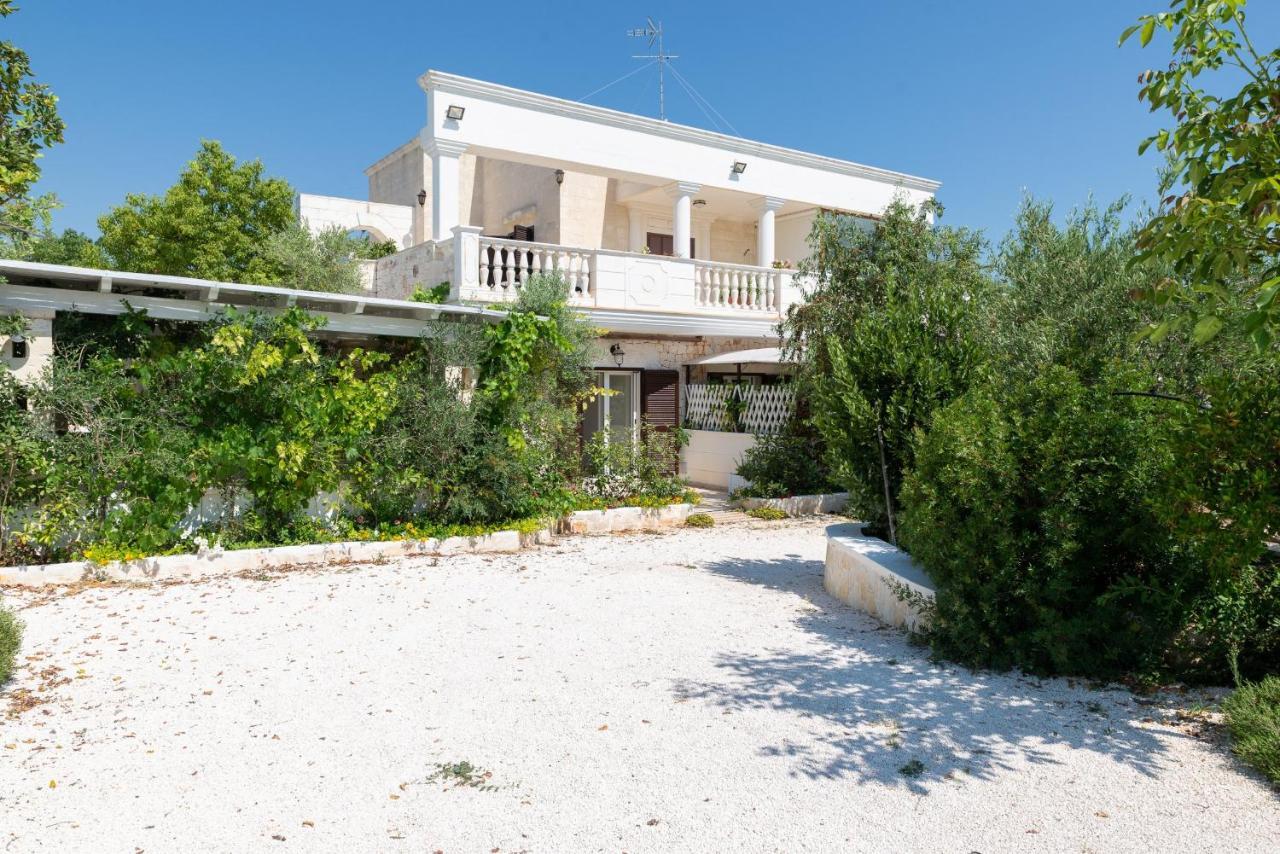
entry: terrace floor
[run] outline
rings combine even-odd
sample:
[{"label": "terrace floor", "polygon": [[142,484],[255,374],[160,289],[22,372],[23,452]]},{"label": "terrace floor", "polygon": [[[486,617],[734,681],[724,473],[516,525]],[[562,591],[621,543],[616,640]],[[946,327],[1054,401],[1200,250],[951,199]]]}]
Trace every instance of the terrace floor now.
[{"label": "terrace floor", "polygon": [[751,522],[704,530],[570,539],[513,556],[433,558],[146,587],[98,587],[69,594],[5,591],[28,625],[23,665],[0,701],[11,713],[0,721],[0,851],[26,851],[830,851],[1259,851],[1280,839],[1280,801],[1258,778],[1241,771],[1209,725],[1184,712],[1205,695],[1138,698],[1123,690],[965,670],[929,661],[928,652],[824,595],[822,521]]}]

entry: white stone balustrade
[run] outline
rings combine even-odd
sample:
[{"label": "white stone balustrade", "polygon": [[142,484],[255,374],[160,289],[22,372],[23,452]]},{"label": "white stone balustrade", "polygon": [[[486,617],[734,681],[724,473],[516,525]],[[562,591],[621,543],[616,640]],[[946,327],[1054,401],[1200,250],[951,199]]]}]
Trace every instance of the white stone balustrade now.
[{"label": "white stone balustrade", "polygon": [[436,246],[452,256],[453,273],[451,299],[481,302],[507,302],[515,299],[523,283],[538,273],[557,273],[567,281],[571,303],[586,307],[695,314],[748,315],[757,318],[781,318],[788,305],[801,297],[791,270],[760,267],[602,249],[596,250],[483,236],[477,227],[457,226],[451,240]]},{"label": "white stone balustrade", "polygon": [[513,299],[520,286],[531,277],[543,273],[557,273],[565,279],[569,287],[571,297],[576,301],[590,302],[594,292],[593,281],[594,252],[549,244],[479,236],[478,241],[478,259],[479,269],[475,289],[482,295],[487,291],[493,298],[504,301]]}]

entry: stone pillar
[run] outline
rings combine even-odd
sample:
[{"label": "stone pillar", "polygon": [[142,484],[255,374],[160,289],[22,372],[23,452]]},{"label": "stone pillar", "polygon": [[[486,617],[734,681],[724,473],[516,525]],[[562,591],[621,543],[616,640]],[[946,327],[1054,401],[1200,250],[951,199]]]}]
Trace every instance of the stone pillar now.
[{"label": "stone pillar", "polygon": [[628,224],[629,228],[628,251],[636,253],[643,252],[646,242],[645,215],[642,211],[628,207]]},{"label": "stone pillar", "polygon": [[430,237],[434,241],[448,240],[452,235],[454,227],[459,225],[461,199],[460,188],[460,157],[467,147],[465,143],[445,139],[433,138],[427,141],[426,149],[432,160],[431,215],[432,228]]},{"label": "stone pillar", "polygon": [[456,302],[470,297],[470,292],[479,286],[479,271],[480,251],[479,238],[483,230],[483,227],[462,225],[452,228],[453,252],[453,271],[450,292],[450,302]]},{"label": "stone pillar", "polygon": [[[23,336],[26,353],[22,358],[13,358],[13,343],[9,336],[0,336],[0,351],[3,368],[9,370],[18,381],[29,384],[37,380],[53,357],[53,322],[55,315],[54,310],[38,309],[26,309],[13,312],[27,318],[28,332]],[[7,314],[11,312],[0,307],[0,314]]]},{"label": "stone pillar", "polygon": [[691,258],[691,224],[692,196],[701,190],[701,184],[687,182],[677,182],[666,189],[674,201],[673,222],[673,232],[674,256],[681,258]]},{"label": "stone pillar", "polygon": [[756,200],[755,205],[759,215],[758,224],[756,261],[758,267],[771,267],[776,259],[775,254],[775,211],[783,205],[784,200],[766,196]]}]

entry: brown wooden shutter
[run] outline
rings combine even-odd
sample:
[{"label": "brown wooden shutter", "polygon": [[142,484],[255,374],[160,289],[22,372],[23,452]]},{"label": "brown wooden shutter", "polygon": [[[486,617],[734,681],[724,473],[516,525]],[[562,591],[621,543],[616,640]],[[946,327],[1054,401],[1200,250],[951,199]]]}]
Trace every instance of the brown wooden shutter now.
[{"label": "brown wooden shutter", "polygon": [[678,390],[679,386],[679,373],[673,370],[646,370],[641,371],[642,401],[642,418],[646,424],[663,429],[674,428],[678,424],[679,410]]},{"label": "brown wooden shutter", "polygon": [[[679,373],[673,370],[641,370],[641,384],[642,420],[644,428],[664,432],[672,431],[679,424]],[[671,458],[662,461],[663,465],[674,475],[679,471],[679,455],[677,451]]]}]

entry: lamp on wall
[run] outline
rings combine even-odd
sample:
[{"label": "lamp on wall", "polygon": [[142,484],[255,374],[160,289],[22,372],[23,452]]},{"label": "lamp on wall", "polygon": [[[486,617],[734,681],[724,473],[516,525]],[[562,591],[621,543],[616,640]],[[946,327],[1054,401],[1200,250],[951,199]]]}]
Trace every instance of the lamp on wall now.
[{"label": "lamp on wall", "polygon": [[418,205],[419,203],[420,207],[424,206],[427,198],[427,193],[425,189],[421,189],[417,195]]},{"label": "lamp on wall", "polygon": [[448,105],[446,112],[447,119],[455,121],[459,121],[463,119],[465,112],[465,108],[458,105]]},{"label": "lamp on wall", "polygon": [[740,175],[744,173],[747,167],[746,163],[742,161],[734,161],[732,165],[732,172],[735,174]]},{"label": "lamp on wall", "polygon": [[28,351],[26,339],[20,332],[11,336],[11,353],[13,359],[24,359],[28,356]]},{"label": "lamp on wall", "polygon": [[614,343],[611,346],[609,351],[613,358],[617,367],[622,367],[625,356],[626,355],[620,343]]},{"label": "lamp on wall", "polygon": [[565,171],[562,169],[556,169],[554,173],[555,178],[557,185],[562,185],[564,180],[565,175]]}]

